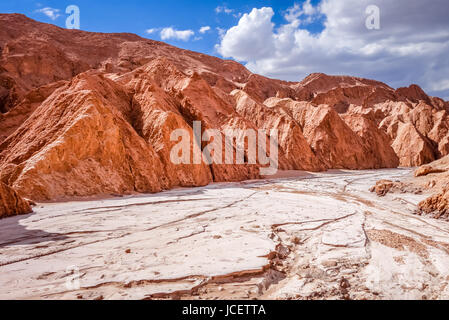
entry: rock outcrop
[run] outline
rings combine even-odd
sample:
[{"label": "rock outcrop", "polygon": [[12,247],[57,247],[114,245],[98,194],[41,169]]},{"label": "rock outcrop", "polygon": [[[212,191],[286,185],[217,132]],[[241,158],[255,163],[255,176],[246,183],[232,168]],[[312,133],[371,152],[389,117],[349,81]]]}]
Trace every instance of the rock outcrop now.
[{"label": "rock outcrop", "polygon": [[419,213],[433,216],[435,218],[449,220],[449,155],[443,158],[428,165],[422,166],[415,171],[416,178],[413,182],[421,187],[424,190],[434,194],[419,204]]},{"label": "rock outcrop", "polygon": [[[34,200],[51,200],[65,197],[86,196],[109,193],[121,194],[135,192],[156,192],[168,187],[168,182],[164,179],[163,168],[154,149],[139,136],[126,118],[128,96],[113,83],[100,75],[83,74],[78,76],[69,84],[57,90],[11,135],[0,146],[2,180],[11,185],[23,195]],[[107,93],[107,98],[101,93]]]},{"label": "rock outcrop", "polygon": [[378,181],[376,185],[369,191],[377,193],[378,196],[384,196],[389,193],[412,193],[425,195],[427,198],[419,203],[416,212],[417,214],[430,216],[437,219],[444,219],[449,220],[449,155],[427,165],[421,166],[415,170],[414,177],[405,179],[402,181],[390,181],[384,180]]},{"label": "rock outcrop", "polygon": [[19,196],[17,192],[8,186],[0,182],[0,219],[11,216],[31,213],[32,211],[31,207],[28,201]]},{"label": "rock outcrop", "polygon": [[438,193],[439,194],[434,195],[423,201],[419,205],[419,209],[421,214],[427,214],[432,216],[437,219],[444,219],[449,220],[449,189],[445,187],[445,189]]}]

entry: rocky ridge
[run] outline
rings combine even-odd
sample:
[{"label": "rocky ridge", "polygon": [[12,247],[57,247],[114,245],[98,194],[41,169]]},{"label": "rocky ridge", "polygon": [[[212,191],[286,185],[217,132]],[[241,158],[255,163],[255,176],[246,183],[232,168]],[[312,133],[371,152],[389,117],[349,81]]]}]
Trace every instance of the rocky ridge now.
[{"label": "rocky ridge", "polygon": [[[423,165],[449,154],[449,103],[438,98],[430,97],[416,85],[396,90],[381,82],[353,77],[312,74],[300,82],[280,81],[253,74],[240,64],[175,47],[129,34],[105,34],[63,29],[34,21],[22,15],[0,14],[0,180],[23,196],[38,201],[60,200],[77,197],[156,192],[177,187],[203,186],[215,181],[238,181],[260,177],[258,165],[194,164],[175,165],[170,162],[171,132],[176,129],[185,129],[193,136],[192,121],[201,121],[202,130],[215,129],[222,133],[230,129],[279,129],[279,169],[317,171],[329,169],[365,169]],[[199,145],[192,138],[191,151],[203,149],[206,143]]]}]

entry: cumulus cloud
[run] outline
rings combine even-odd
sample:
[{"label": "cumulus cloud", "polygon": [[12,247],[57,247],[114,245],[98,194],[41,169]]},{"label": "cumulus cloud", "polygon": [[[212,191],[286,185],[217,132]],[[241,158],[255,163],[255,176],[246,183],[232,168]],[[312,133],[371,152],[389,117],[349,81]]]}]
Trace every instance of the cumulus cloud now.
[{"label": "cumulus cloud", "polygon": [[[246,62],[247,67],[254,72],[273,77],[289,80],[298,80],[314,72],[324,72],[330,74],[347,74],[377,79],[396,87],[417,83],[432,94],[444,97],[449,96],[449,25],[447,0],[434,0],[430,3],[419,0],[322,0],[316,7],[309,1],[294,5],[284,13],[284,23],[275,27],[272,21],[274,10],[268,7],[255,8],[249,13],[243,15],[237,25],[227,30],[217,46],[218,52],[224,57]],[[370,5],[377,5],[380,10],[380,30],[369,30],[366,26],[366,8]],[[323,31],[317,34],[310,31],[308,25],[318,19],[323,21]]]},{"label": "cumulus cloud", "polygon": [[163,28],[160,33],[161,39],[164,40],[168,40],[172,39],[177,40],[188,41],[191,37],[195,35],[195,32],[192,30],[177,30],[171,27],[166,27],[168,28]]},{"label": "cumulus cloud", "polygon": [[204,26],[200,28],[199,32],[202,34],[203,34],[211,30],[211,27],[209,26]]},{"label": "cumulus cloud", "polygon": [[36,12],[41,13],[45,15],[52,20],[56,20],[57,18],[61,16],[59,12],[61,11],[58,9],[53,8],[49,7],[47,7],[40,9],[36,10]]},{"label": "cumulus cloud", "polygon": [[241,61],[248,61],[252,60],[257,61],[260,59],[269,58],[272,54],[272,50],[275,45],[275,36],[273,32],[274,24],[270,21],[274,13],[273,8],[265,7],[260,9],[254,9],[248,14],[244,14],[240,20],[237,26],[233,27],[226,32],[221,42],[221,45],[218,47],[219,53],[225,57],[232,57]]}]

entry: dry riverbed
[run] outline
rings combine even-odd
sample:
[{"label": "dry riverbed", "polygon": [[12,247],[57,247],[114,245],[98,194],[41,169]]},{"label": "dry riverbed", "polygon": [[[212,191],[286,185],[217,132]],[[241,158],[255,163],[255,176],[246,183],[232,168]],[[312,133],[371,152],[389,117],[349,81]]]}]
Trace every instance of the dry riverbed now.
[{"label": "dry riverbed", "polygon": [[362,171],[334,171],[316,174],[298,173],[293,177],[289,173],[275,179],[240,183],[215,184],[204,188],[180,189],[158,194],[94,201],[38,204],[34,214],[0,220],[0,299],[235,299],[449,299],[449,223],[413,215],[416,206],[426,195],[404,194],[389,194],[381,199],[368,191],[380,179],[398,180],[412,175],[411,169]]}]

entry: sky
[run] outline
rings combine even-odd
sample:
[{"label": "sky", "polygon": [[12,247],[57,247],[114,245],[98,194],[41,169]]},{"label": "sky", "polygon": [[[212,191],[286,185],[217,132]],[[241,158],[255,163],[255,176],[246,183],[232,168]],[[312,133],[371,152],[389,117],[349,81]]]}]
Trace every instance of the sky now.
[{"label": "sky", "polygon": [[35,20],[66,27],[66,6],[75,5],[80,8],[80,26],[82,30],[100,32],[131,32],[146,38],[163,41],[175,46],[241,62],[253,72],[278,79],[298,81],[314,72],[350,75],[380,80],[395,88],[416,83],[422,87],[430,94],[449,100],[449,0],[338,0],[220,1],[208,0],[186,1],[120,0],[98,1],[76,0],[66,1],[38,0],[1,0],[0,13],[22,13]]}]

